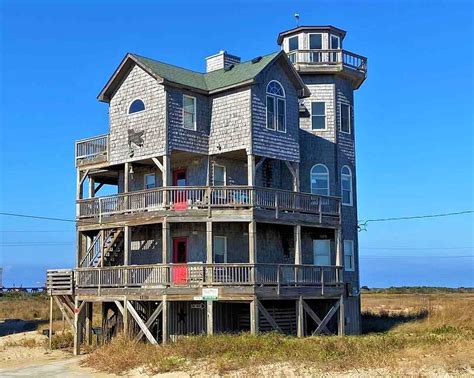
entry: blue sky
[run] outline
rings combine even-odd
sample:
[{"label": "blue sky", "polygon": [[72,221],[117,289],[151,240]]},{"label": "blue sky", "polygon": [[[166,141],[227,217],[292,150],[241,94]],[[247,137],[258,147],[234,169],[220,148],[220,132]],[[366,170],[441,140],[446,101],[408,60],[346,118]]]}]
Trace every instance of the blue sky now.
[{"label": "blue sky", "polygon": [[[204,71],[204,58],[223,49],[247,59],[277,50],[277,33],[295,26],[293,13],[300,12],[302,24],[331,24],[346,30],[345,48],[368,57],[369,77],[357,93],[355,107],[358,175],[359,219],[368,219],[474,210],[473,127],[473,3],[456,1],[340,1],[182,2],[104,1],[100,3],[85,1],[10,1],[0,0],[0,128],[0,211],[74,219],[75,206],[74,140],[108,132],[107,106],[97,101],[96,96],[127,51],[133,52],[199,71]],[[372,286],[410,285],[474,286],[474,223],[472,215],[420,220],[372,223],[360,234],[361,284]],[[0,216],[0,264],[5,267],[4,283],[29,285],[43,281],[45,268],[73,266],[74,260],[74,223]]]}]

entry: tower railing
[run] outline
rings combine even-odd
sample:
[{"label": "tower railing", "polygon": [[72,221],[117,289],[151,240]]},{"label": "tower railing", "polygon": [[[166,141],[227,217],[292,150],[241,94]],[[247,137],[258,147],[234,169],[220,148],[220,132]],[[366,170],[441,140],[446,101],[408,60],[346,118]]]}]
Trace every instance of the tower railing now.
[{"label": "tower railing", "polygon": [[367,69],[367,58],[349,51],[340,49],[330,49],[326,50],[318,49],[312,49],[310,50],[295,50],[288,53],[289,60],[295,64],[303,64],[324,66],[325,65],[340,65],[366,73]]}]

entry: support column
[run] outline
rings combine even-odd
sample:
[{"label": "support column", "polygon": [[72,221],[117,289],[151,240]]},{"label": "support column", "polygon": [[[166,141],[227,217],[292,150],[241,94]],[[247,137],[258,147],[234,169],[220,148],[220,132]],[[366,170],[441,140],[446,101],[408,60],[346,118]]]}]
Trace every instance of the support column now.
[{"label": "support column", "polygon": [[80,306],[78,298],[78,296],[75,296],[74,303],[74,340],[73,353],[75,356],[80,355],[80,344],[82,340],[82,325],[81,318],[79,310]]},{"label": "support column", "polygon": [[208,300],[207,303],[207,335],[209,336],[213,335],[214,331],[214,321],[213,323],[214,317],[213,312],[214,302],[210,300]]},{"label": "support column", "polygon": [[299,163],[294,163],[294,167],[293,184],[293,189],[295,192],[299,192],[300,190],[299,170]]},{"label": "support column", "polygon": [[258,333],[259,329],[259,318],[258,305],[258,301],[256,297],[255,297],[253,301],[250,302],[250,332],[252,335],[256,335]]},{"label": "support column", "polygon": [[338,335],[341,336],[345,335],[345,314],[344,299],[344,295],[343,293],[340,297],[339,315],[338,322]]},{"label": "support column", "polygon": [[124,226],[124,245],[123,243],[124,249],[124,266],[128,266],[130,264],[130,260],[131,240],[131,227],[129,226]]},{"label": "support column", "polygon": [[342,237],[342,233],[340,228],[335,229],[335,236],[336,258],[336,266],[339,267],[337,273],[338,282],[343,284],[344,280],[343,281],[344,264],[343,246]]},{"label": "support column", "polygon": [[171,244],[171,231],[170,227],[171,225],[166,221],[168,220],[164,219],[162,225],[162,263],[165,264],[169,264],[171,259],[170,260]]},{"label": "support column", "polygon": [[298,225],[294,226],[294,233],[295,261],[295,265],[299,265],[302,264],[302,259],[301,238],[301,225]]},{"label": "support column", "polygon": [[301,295],[297,301],[297,337],[304,337],[304,319],[303,300]]},{"label": "support column", "polygon": [[94,198],[95,194],[95,182],[93,178],[89,176],[88,185],[89,198]]},{"label": "support column", "polygon": [[124,188],[123,192],[125,193],[129,192],[129,180],[130,172],[129,174],[130,168],[130,163],[126,162],[124,165]]},{"label": "support column", "polygon": [[130,337],[129,336],[129,316],[128,305],[128,301],[127,297],[125,297],[123,303],[123,332],[126,338]]},{"label": "support column", "polygon": [[257,233],[256,225],[256,221],[252,221],[250,222],[249,223],[249,263],[252,264],[256,264],[257,262],[257,238],[256,231]]},{"label": "support column", "polygon": [[[49,349],[53,348],[52,347],[52,343],[53,327],[53,297],[54,296],[50,295],[50,300],[49,319]],[[64,315],[63,316],[64,318]]]},{"label": "support column", "polygon": [[171,164],[170,155],[163,155],[163,174],[162,176],[163,186],[170,186],[171,184]]},{"label": "support column", "polygon": [[247,156],[248,176],[248,186],[255,186],[255,155],[251,154],[248,154]]},{"label": "support column", "polygon": [[168,342],[169,335],[168,322],[168,311],[169,313],[168,307],[168,303],[166,295],[163,295],[162,301],[163,305],[162,312],[162,340],[163,344],[167,344]]},{"label": "support column", "polygon": [[209,265],[213,263],[213,225],[212,221],[207,221],[206,224],[206,244],[207,256],[206,261]]},{"label": "support column", "polygon": [[93,311],[93,302],[89,302],[85,304],[85,312],[86,310],[85,317],[85,340],[87,344],[88,345],[92,345],[92,331]]}]

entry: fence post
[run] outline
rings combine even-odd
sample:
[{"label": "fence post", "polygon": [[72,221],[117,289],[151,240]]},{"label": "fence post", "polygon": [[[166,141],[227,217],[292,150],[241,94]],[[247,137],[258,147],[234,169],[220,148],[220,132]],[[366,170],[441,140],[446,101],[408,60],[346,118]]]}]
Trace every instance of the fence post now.
[{"label": "fence post", "polygon": [[279,193],[277,192],[275,192],[275,216],[278,220],[279,214],[278,208],[279,206]]},{"label": "fence post", "polygon": [[99,210],[98,208],[99,212],[99,223],[102,223],[102,199],[103,198],[99,197],[99,204],[98,202]]},{"label": "fence post", "polygon": [[321,294],[324,295],[324,267],[321,267]]},{"label": "fence post", "polygon": [[318,204],[319,220],[320,225],[322,222],[322,198],[320,197],[318,197]]}]

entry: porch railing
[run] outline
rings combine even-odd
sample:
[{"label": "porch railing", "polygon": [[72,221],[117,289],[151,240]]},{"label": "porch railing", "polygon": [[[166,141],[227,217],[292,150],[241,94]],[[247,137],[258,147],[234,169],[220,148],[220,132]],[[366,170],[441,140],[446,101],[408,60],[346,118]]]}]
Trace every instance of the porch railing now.
[{"label": "porch railing", "polygon": [[91,164],[108,160],[109,140],[109,134],[102,135],[77,141],[75,145],[75,154],[76,166]]},{"label": "porch railing", "polygon": [[78,200],[78,217],[82,218],[107,216],[117,214],[145,211],[162,210],[170,210],[175,211],[217,208],[254,208],[275,210],[278,217],[278,212],[292,212],[318,214],[321,218],[323,215],[340,216],[340,199],[336,197],[323,196],[268,188],[240,186],[206,187],[189,187],[165,187],[119,194],[110,196]]},{"label": "porch railing", "polygon": [[342,49],[324,50],[315,49],[313,50],[296,50],[289,53],[288,56],[290,61],[295,64],[327,65],[336,64],[341,64],[353,69],[362,71],[365,73],[367,70],[367,58],[362,56]]},{"label": "porch railing", "polygon": [[173,287],[207,285],[220,286],[233,285],[296,286],[334,286],[342,283],[341,267],[333,266],[298,265],[284,264],[217,264],[191,263],[189,264],[165,264],[93,268],[79,268],[75,270],[76,284],[77,288],[119,288],[123,287],[136,288],[151,288],[159,286],[175,286]]}]

